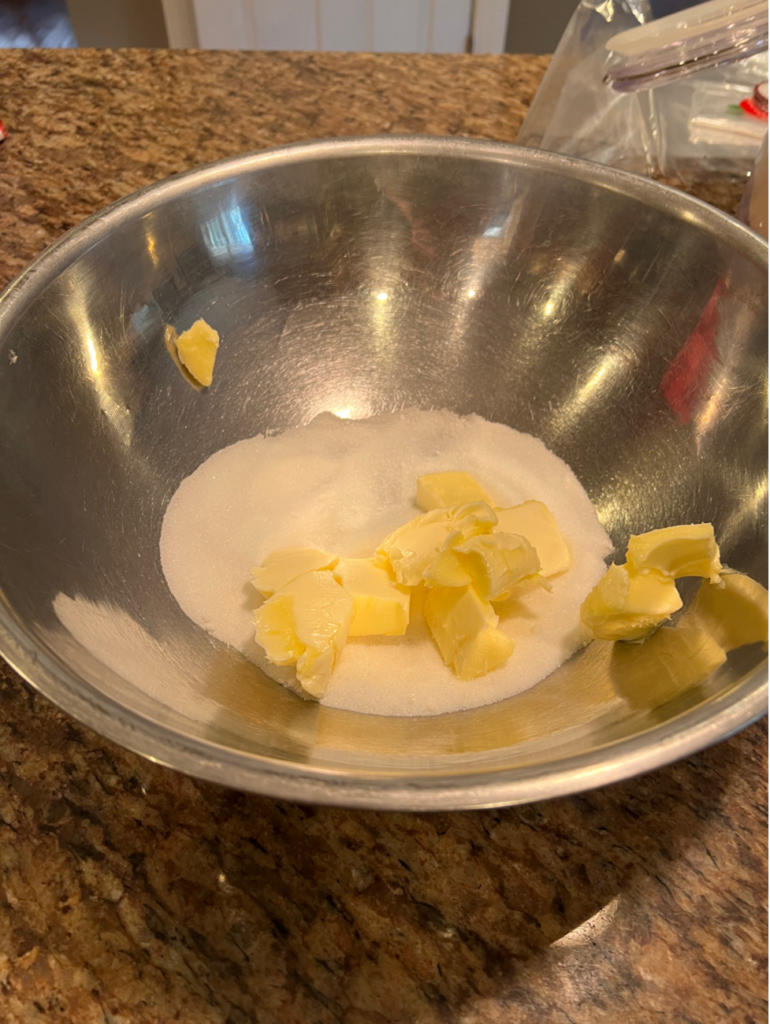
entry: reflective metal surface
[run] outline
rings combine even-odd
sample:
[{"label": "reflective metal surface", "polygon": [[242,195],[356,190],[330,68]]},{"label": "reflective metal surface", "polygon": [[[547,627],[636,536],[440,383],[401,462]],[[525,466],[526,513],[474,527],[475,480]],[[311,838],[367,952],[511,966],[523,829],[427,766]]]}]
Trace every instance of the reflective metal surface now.
[{"label": "reflective metal surface", "polygon": [[[157,545],[165,506],[181,480],[215,450],[268,429],[301,424],[325,409],[357,417],[411,405],[472,411],[537,435],[574,468],[619,549],[631,532],[682,521],[713,521],[727,563],[766,583],[766,290],[767,248],[758,237],[722,213],[645,180],[545,153],[494,144],[435,139],[372,138],[303,145],[228,161],[145,189],[85,223],[44,254],[0,300],[0,648],[17,670],[75,717],[122,744],[180,770],[239,787],[307,801],[400,808],[469,807],[538,799],[606,783],[681,757],[746,725],[766,708],[766,660],[758,645],[739,649],[705,680],[673,667],[648,690],[637,682],[647,671],[621,672],[610,645],[594,643],[535,689],[493,707],[428,719],[378,719],[310,705],[266,679],[237,653],[214,641],[185,617],[167,590]],[[163,343],[166,326],[182,330],[203,315],[223,336],[212,388],[197,392],[180,375]]]}]

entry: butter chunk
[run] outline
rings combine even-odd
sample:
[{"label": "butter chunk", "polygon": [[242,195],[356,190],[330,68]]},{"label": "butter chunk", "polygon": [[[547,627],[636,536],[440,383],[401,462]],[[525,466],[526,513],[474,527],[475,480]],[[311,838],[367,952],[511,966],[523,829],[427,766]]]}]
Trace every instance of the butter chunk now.
[{"label": "butter chunk", "polygon": [[261,566],[252,569],[252,583],[262,596],[269,597],[297,577],[311,571],[330,569],[334,568],[338,561],[337,556],[313,547],[291,547],[274,552],[267,556]]},{"label": "butter chunk", "polygon": [[565,571],[570,568],[572,561],[570,551],[552,514],[545,504],[536,500],[530,500],[508,508],[494,508],[498,518],[498,530],[524,536],[536,550],[540,563],[540,576],[549,577]]},{"label": "butter chunk", "polygon": [[492,501],[477,481],[468,472],[458,471],[446,471],[420,476],[417,481],[416,504],[424,511],[482,501],[490,505]]},{"label": "butter chunk", "polygon": [[440,551],[434,560],[428,565],[423,574],[423,580],[428,587],[464,587],[473,583],[473,577],[453,548],[447,548]]},{"label": "butter chunk", "polygon": [[335,579],[330,570],[308,572],[292,580],[273,595],[255,613],[256,641],[263,647],[270,661],[277,665],[296,664],[297,677],[303,689],[317,699],[323,696],[331,673],[346,642],[354,611],[354,600]]},{"label": "butter chunk", "polygon": [[294,664],[306,649],[297,636],[294,614],[294,597],[289,595],[281,595],[268,600],[255,612],[256,640],[263,648],[269,660],[275,665],[282,666]]},{"label": "butter chunk", "polygon": [[402,585],[415,586],[420,582],[423,573],[442,548],[449,534],[450,530],[445,522],[424,522],[424,517],[420,516],[399,528],[383,540],[378,550],[378,554],[389,562],[397,580]]},{"label": "butter chunk", "polygon": [[454,507],[431,510],[405,524],[386,537],[376,553],[390,564],[398,583],[407,586],[416,586],[421,582],[423,574],[442,549],[453,546],[475,535],[491,532],[497,522],[497,516],[486,502],[477,502]]},{"label": "butter chunk", "polygon": [[488,535],[476,536],[456,546],[455,550],[472,576],[475,588],[482,599],[488,601],[502,600],[509,596],[513,587],[524,578],[536,575],[541,567],[536,550],[524,536],[503,532]]},{"label": "butter chunk", "polygon": [[479,632],[473,639],[463,645],[455,656],[453,663],[454,671],[460,679],[465,680],[477,678],[503,665],[510,657],[514,649],[514,641],[505,633],[495,627],[487,627]]},{"label": "butter chunk", "polygon": [[424,573],[423,577],[428,586],[462,586],[471,583],[483,601],[503,600],[509,596],[513,587],[524,578],[537,574],[540,566],[536,551],[524,536],[496,532],[472,537],[441,553]]},{"label": "butter chunk", "polygon": [[409,622],[410,602],[410,590],[393,580],[384,565],[371,558],[341,558],[334,570],[334,576],[354,601],[354,612],[348,635],[352,637],[378,635],[395,636],[404,635]]},{"label": "butter chunk", "polygon": [[472,536],[491,532],[497,524],[497,517],[492,508],[485,502],[473,502],[462,505],[455,506],[444,509],[436,509],[424,514],[423,518],[428,522],[447,520],[450,529],[450,533],[459,535],[460,539],[466,539]]},{"label": "butter chunk", "polygon": [[497,628],[499,620],[490,603],[481,599],[472,586],[462,587],[437,587],[427,591],[423,608],[424,617],[444,661],[462,679],[475,678],[500,666],[510,657],[514,648],[513,640]]},{"label": "butter chunk", "polygon": [[768,591],[763,585],[743,574],[731,571],[721,574],[722,586],[714,586],[703,581],[690,607],[682,618],[693,618],[706,629],[717,643],[727,652],[745,645],[759,642],[768,643]]},{"label": "butter chunk", "polygon": [[220,342],[218,332],[212,328],[203,319],[199,319],[186,331],[179,335],[176,341],[176,349],[179,359],[193,377],[202,385],[207,387],[212,383],[214,365]]},{"label": "butter chunk", "polygon": [[631,572],[639,574],[654,570],[664,573],[675,579],[690,576],[699,576],[717,582],[721,568],[719,550],[715,539],[713,526],[709,522],[669,527],[631,536],[626,555],[627,563]]},{"label": "butter chunk", "polygon": [[583,626],[594,639],[611,640],[642,640],[683,605],[672,577],[653,571],[641,576],[631,575],[626,566],[612,565],[581,605],[580,613]]}]

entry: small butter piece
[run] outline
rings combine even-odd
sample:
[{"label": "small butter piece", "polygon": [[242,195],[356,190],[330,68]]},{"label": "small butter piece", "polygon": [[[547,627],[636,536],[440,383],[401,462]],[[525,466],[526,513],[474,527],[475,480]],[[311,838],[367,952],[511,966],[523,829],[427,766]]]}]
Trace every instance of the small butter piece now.
[{"label": "small butter piece", "polygon": [[262,596],[269,597],[294,579],[307,572],[334,568],[338,561],[337,556],[313,547],[293,547],[276,551],[267,556],[261,566],[252,569],[252,583]]},{"label": "small butter piece", "polygon": [[540,561],[540,576],[549,577],[567,570],[571,565],[571,555],[567,545],[552,514],[545,504],[536,500],[530,500],[508,508],[494,508],[498,518],[498,530],[524,536],[535,549]]},{"label": "small butter piece", "polygon": [[354,601],[354,611],[348,637],[379,635],[394,636],[404,635],[409,622],[410,598],[409,589],[395,582],[385,567],[372,558],[341,558],[334,570],[334,576]]},{"label": "small butter piece", "polygon": [[510,657],[514,649],[514,641],[505,633],[495,627],[487,627],[460,648],[454,659],[453,668],[459,678],[465,680],[477,678],[503,665]]},{"label": "small butter piece", "polygon": [[714,586],[704,581],[683,618],[693,618],[705,628],[719,645],[728,652],[744,645],[760,642],[768,643],[768,591],[764,586],[746,575],[731,571],[721,574],[722,586]]},{"label": "small butter piece", "polygon": [[462,587],[437,587],[427,591],[423,608],[425,620],[446,664],[451,666],[460,679],[474,678],[502,665],[513,654],[514,640],[496,628],[499,620],[491,605],[481,599],[472,586]]},{"label": "small butter piece", "polygon": [[524,578],[537,574],[540,564],[536,551],[525,537],[513,534],[495,532],[472,537],[439,554],[437,558],[426,570],[423,577],[428,586],[462,586],[471,582],[483,601],[503,600],[509,596],[513,587]]},{"label": "small butter piece", "polygon": [[492,501],[477,481],[468,472],[458,471],[446,471],[420,476],[417,481],[416,504],[424,511],[482,501],[490,505]]},{"label": "small butter piece", "polygon": [[444,515],[448,516],[453,531],[460,534],[462,539],[491,532],[497,524],[497,516],[488,503],[481,501],[457,506],[446,509],[439,509],[426,513],[425,517],[432,521],[433,517],[440,518]]},{"label": "small butter piece", "polygon": [[403,585],[414,586],[420,582],[424,571],[442,548],[450,532],[445,522],[423,523],[424,516],[420,516],[399,528],[383,540],[377,553],[389,563],[398,582]]},{"label": "small butter piece", "polygon": [[208,386],[212,383],[214,363],[220,342],[218,332],[209,326],[203,319],[199,319],[186,331],[180,334],[176,342],[176,348],[179,359],[193,377],[203,386]]},{"label": "small butter piece", "polygon": [[423,574],[423,580],[428,587],[464,587],[473,583],[473,578],[454,549],[448,548],[440,551],[434,560],[428,565]]},{"label": "small butter piece", "polygon": [[294,616],[294,598],[290,595],[281,595],[268,600],[255,612],[254,619],[256,630],[256,640],[263,648],[269,660],[275,665],[282,666],[294,664],[306,649],[297,637]]},{"label": "small butter piece", "polygon": [[486,601],[502,600],[510,596],[511,590],[521,579],[536,575],[541,567],[536,550],[525,536],[503,532],[496,532],[488,535],[472,537],[455,548],[463,563],[473,577],[474,586],[481,598]]},{"label": "small butter piece", "polygon": [[497,516],[486,502],[477,502],[455,507],[435,509],[415,518],[386,537],[376,553],[389,563],[398,582],[405,586],[416,586],[421,582],[423,574],[442,549],[454,546],[472,536],[490,532],[497,523]]},{"label": "small butter piece", "polygon": [[651,531],[640,535],[632,535],[629,541],[626,558],[630,571],[638,575],[654,569],[675,579],[690,576],[704,577],[716,583],[721,567],[718,547],[715,539],[713,526],[709,522],[669,527]]},{"label": "small butter piece", "polygon": [[332,670],[338,659],[346,642],[354,610],[354,600],[335,579],[330,570],[308,572],[292,580],[266,601],[255,613],[256,640],[264,649],[269,659],[277,665],[296,664],[297,677],[303,689],[314,697],[322,698]]},{"label": "small butter piece", "polygon": [[582,625],[594,639],[611,640],[642,640],[683,605],[672,577],[653,571],[641,576],[631,575],[625,565],[611,565],[607,572],[592,590],[581,606],[580,612]]}]

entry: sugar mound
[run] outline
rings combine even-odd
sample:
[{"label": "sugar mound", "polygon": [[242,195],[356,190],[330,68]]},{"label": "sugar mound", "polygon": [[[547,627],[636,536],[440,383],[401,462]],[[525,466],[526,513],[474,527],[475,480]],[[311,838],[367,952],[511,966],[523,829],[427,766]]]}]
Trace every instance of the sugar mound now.
[{"label": "sugar mound", "polygon": [[414,501],[417,476],[453,468],[469,471],[500,507],[538,498],[551,510],[570,547],[574,563],[569,571],[552,579],[552,593],[536,587],[516,595],[498,609],[502,628],[514,638],[516,648],[508,664],[480,679],[461,681],[443,663],[418,611],[405,638],[358,638],[347,643],[322,702],[327,706],[380,715],[431,715],[489,704],[531,687],[559,666],[586,639],[579,622],[579,604],[605,571],[604,557],[613,549],[590,501],[571,469],[534,437],[474,415],[462,417],[447,411],[408,410],[350,422],[325,413],[303,427],[241,441],[213,455],[182,483],[169,503],[161,530],[161,561],[169,587],[186,615],[217,638],[235,647],[273,678],[291,685],[294,670],[273,667],[254,640],[253,612],[261,600],[249,582],[251,569],[277,548],[306,544],[352,557],[370,556],[386,534],[419,513]]}]

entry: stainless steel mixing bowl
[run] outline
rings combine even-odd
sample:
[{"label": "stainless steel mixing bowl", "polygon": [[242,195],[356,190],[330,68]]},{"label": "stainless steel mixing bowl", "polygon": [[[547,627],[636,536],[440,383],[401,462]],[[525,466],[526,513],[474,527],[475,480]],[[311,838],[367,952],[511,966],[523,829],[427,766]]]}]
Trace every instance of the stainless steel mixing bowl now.
[{"label": "stainless steel mixing bowl", "polygon": [[[746,228],[710,207],[648,181],[560,156],[491,143],[393,137],[313,143],[229,160],[149,187],[88,220],[43,254],[0,300],[0,649],[21,674],[79,720],[129,748],[188,773],[246,789],[299,800],[388,808],[461,808],[528,801],[596,786],[658,766],[725,737],[755,719],[766,707],[766,660],[759,644],[733,651],[723,667],[701,681],[649,669],[649,687],[623,684],[610,644],[593,643],[537,688],[495,706],[427,719],[383,719],[320,708],[279,687],[187,619],[171,596],[161,570],[158,545],[164,509],[181,480],[217,449],[265,430],[303,424],[325,409],[357,417],[410,405],[474,412],[536,435],[575,469],[620,551],[631,533],[677,522],[712,521],[729,565],[766,580],[766,245]],[[223,338],[212,388],[195,392],[178,372],[163,343],[166,324],[183,329],[203,315]]]}]

